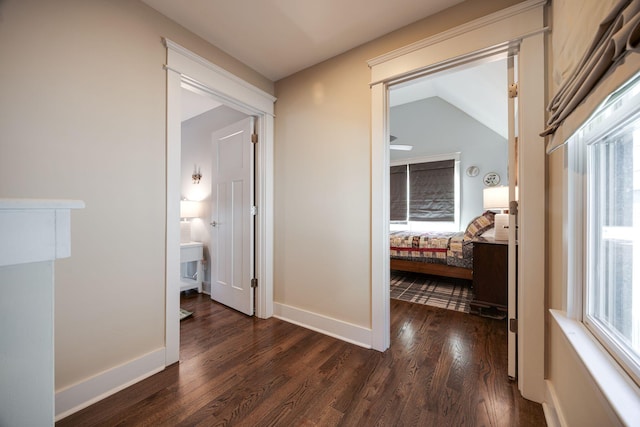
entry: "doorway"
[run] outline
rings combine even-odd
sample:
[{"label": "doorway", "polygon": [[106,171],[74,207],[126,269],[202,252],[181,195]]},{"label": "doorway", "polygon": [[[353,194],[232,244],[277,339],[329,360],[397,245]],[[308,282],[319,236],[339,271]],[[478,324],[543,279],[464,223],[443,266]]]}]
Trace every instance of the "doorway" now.
[{"label": "doorway", "polygon": [[527,1],[376,58],[370,60],[372,99],[372,267],[372,347],[384,351],[389,345],[389,243],[387,238],[389,230],[388,196],[389,140],[389,87],[420,75],[432,74],[437,71],[497,55],[518,52],[519,109],[518,132],[520,139],[518,156],[520,167],[519,194],[520,204],[519,227],[518,314],[518,387],[524,397],[539,402],[544,398],[544,339],[544,279],[539,276],[545,269],[545,224],[544,167],[545,163],[544,142],[539,134],[544,122],[545,103],[544,98],[544,2]]},{"label": "doorway", "polygon": [[[181,174],[180,180],[181,202],[181,291],[190,286],[189,291],[198,289],[211,296],[211,275],[214,265],[211,261],[219,258],[213,256],[216,247],[214,243],[219,240],[213,236],[222,227],[213,227],[212,222],[221,220],[213,211],[212,199],[215,178],[219,169],[216,165],[212,143],[212,135],[227,127],[249,119],[249,116],[220,102],[209,95],[184,84],[182,89]],[[184,263],[184,253],[191,248],[202,249],[203,261],[198,269],[196,262]],[[193,214],[194,218],[184,218],[185,214],[182,210],[183,206],[195,206],[192,213],[187,210],[186,215]]]},{"label": "doorway", "polygon": [[166,287],[165,322],[165,366],[179,361],[180,333],[179,317],[180,277],[180,210],[182,89],[186,85],[210,96],[244,114],[256,117],[256,133],[262,137],[256,147],[256,170],[255,183],[257,207],[256,224],[256,273],[259,283],[256,294],[256,316],[260,318],[272,317],[273,311],[273,192],[273,142],[274,118],[273,113],[275,98],[173,42],[165,39],[167,50],[167,173],[165,272]]},{"label": "doorway", "polygon": [[[510,58],[505,55],[468,63],[389,86],[390,232],[391,269],[390,292],[392,298],[498,319],[494,325],[511,342],[516,337],[507,333],[508,294],[514,292],[515,286],[509,286],[509,271],[516,271],[516,257],[509,261],[509,238],[503,227],[498,234],[494,219],[509,207],[509,172],[515,173],[517,159],[509,159],[509,145],[513,139],[508,94]],[[510,355],[508,375],[515,378],[515,353]],[[484,256],[489,261],[476,270],[474,265]],[[495,194],[503,196],[498,207]]]}]

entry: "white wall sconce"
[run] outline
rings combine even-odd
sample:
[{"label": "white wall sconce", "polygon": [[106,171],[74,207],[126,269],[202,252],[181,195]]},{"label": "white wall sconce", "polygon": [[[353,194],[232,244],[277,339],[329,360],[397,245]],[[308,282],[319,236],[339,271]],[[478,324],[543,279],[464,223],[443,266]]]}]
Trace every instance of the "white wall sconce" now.
[{"label": "white wall sconce", "polygon": [[181,219],[180,228],[180,243],[187,243],[191,241],[191,224],[190,219],[200,217],[202,212],[202,203],[196,201],[182,200],[180,203],[180,215]]},{"label": "white wall sconce", "polygon": [[192,175],[192,179],[194,184],[199,184],[202,177],[202,175],[200,171],[200,168],[195,165],[194,166],[194,170]]}]

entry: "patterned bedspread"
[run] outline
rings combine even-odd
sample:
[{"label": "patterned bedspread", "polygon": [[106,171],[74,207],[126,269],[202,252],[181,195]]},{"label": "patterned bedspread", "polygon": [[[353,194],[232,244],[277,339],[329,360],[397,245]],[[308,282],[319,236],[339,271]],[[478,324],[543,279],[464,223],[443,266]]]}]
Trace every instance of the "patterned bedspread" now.
[{"label": "patterned bedspread", "polygon": [[390,254],[392,258],[406,259],[415,261],[444,264],[467,268],[471,268],[472,264],[472,245],[468,242],[463,242],[464,232],[418,232],[394,231],[390,233]]}]

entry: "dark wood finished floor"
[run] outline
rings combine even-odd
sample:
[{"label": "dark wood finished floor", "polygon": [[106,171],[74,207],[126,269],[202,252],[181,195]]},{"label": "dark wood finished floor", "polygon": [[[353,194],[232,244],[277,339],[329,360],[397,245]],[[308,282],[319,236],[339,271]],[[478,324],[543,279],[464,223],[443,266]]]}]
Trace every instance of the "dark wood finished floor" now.
[{"label": "dark wood finished floor", "polygon": [[262,426],[545,426],[541,405],[523,399],[506,374],[506,339],[503,321],[394,300],[391,301],[391,347],[383,353],[365,349],[276,319],[265,320],[250,318],[211,301],[207,295],[183,297],[181,307],[195,311],[194,317],[181,322],[181,362],[143,381],[58,422],[56,426],[223,426],[227,425]]}]

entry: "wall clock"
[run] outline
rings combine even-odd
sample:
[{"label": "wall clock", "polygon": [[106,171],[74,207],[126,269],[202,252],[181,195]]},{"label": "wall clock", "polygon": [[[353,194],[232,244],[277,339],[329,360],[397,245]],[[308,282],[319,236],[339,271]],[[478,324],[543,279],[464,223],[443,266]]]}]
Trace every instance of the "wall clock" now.
[{"label": "wall clock", "polygon": [[499,184],[500,182],[500,177],[498,173],[494,172],[489,172],[484,176],[483,181],[485,186],[495,186]]},{"label": "wall clock", "polygon": [[476,166],[469,166],[466,170],[466,172],[467,176],[472,177],[473,177],[477,176],[479,172],[479,168]]}]

